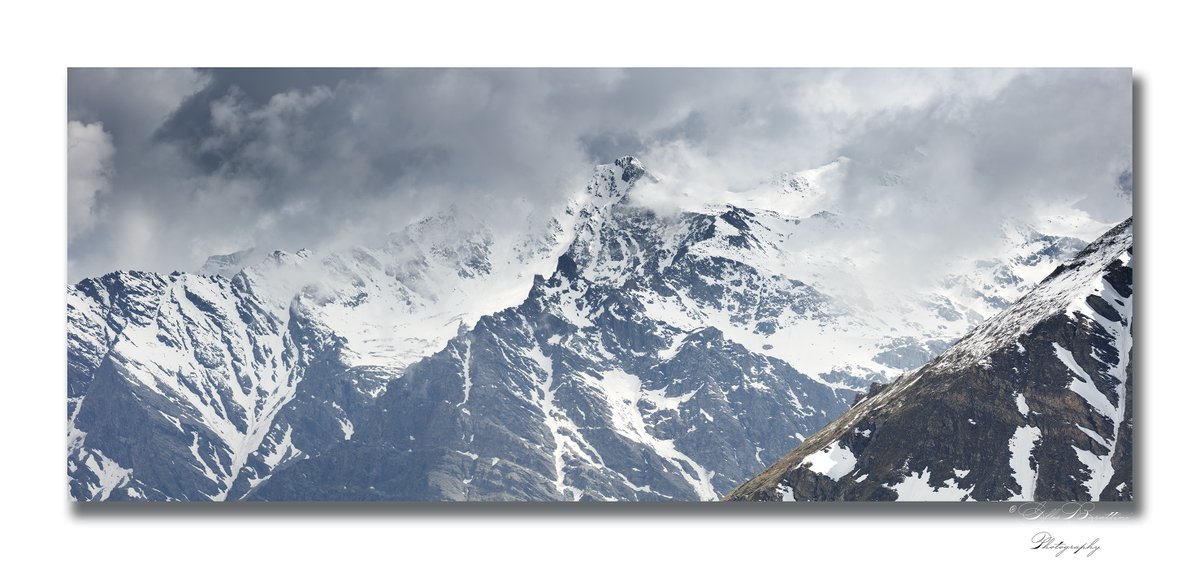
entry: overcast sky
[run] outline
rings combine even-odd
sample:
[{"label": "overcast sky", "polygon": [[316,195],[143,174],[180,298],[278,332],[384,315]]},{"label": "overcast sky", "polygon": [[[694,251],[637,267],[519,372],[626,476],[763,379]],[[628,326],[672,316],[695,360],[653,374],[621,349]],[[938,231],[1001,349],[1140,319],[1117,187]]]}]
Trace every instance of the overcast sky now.
[{"label": "overcast sky", "polygon": [[[809,169],[847,156],[867,179],[882,171],[902,173],[916,194],[882,199],[877,186],[849,174],[840,187],[843,209],[875,218],[900,257],[942,249],[1007,216],[1032,219],[1054,208],[1079,207],[1102,221],[1116,222],[1130,214],[1130,201],[1119,198],[1119,178],[1132,164],[1132,88],[1130,70],[303,70],[70,70],[68,74],[68,264],[70,281],[119,269],[196,270],[207,256],[253,247],[265,249],[333,248],[397,230],[416,217],[452,205],[502,221],[557,207],[585,183],[594,165],[631,153],[671,184],[663,187],[699,194],[746,187],[783,172]],[[937,203],[937,216],[897,202]]]}]

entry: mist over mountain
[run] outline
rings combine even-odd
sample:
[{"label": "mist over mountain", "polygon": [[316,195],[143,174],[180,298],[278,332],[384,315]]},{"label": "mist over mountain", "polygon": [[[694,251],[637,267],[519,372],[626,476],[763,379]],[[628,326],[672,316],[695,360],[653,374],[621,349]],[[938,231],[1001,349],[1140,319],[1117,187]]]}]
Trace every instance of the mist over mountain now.
[{"label": "mist over mountain", "polygon": [[[1046,290],[1045,280],[1132,214],[1132,75],[1125,69],[74,69],[68,71],[68,280],[68,479],[75,500],[717,500],[827,434],[880,394],[949,358],[998,321],[1024,326],[1011,312]],[[1128,438],[1121,429],[1121,375],[1111,361],[1121,332],[1102,323],[1091,336],[1055,339],[1113,409],[1088,395],[1088,408],[1020,390],[1033,413],[1065,402],[1095,445],[1047,418],[993,417],[989,445],[1019,430],[1032,467],[1073,481],[1038,488],[1038,495],[1127,496],[1122,473]],[[1014,489],[1002,465],[979,463],[975,499],[998,499]],[[1045,344],[1029,341],[1028,363],[1009,353],[1012,383],[1032,382],[1019,371],[1058,372]],[[796,498],[860,495],[853,489],[785,477]],[[887,498],[905,469],[879,458],[871,496]],[[949,447],[941,457],[923,456],[935,490],[942,484]],[[1092,308],[1125,320],[1123,292]],[[1073,443],[1089,472],[1059,456]]]},{"label": "mist over mountain", "polygon": [[[1008,307],[1085,244],[1074,237],[1047,235],[1015,220],[1004,223],[984,258],[930,260],[928,287],[881,287],[855,280],[872,256],[848,247],[872,222],[826,209],[841,186],[827,181],[852,164],[844,159],[812,170],[763,177],[761,186],[729,195],[726,202],[665,209],[644,204],[675,190],[633,156],[595,167],[589,182],[548,223],[530,215],[522,236],[491,231],[486,220],[455,208],[423,219],[370,245],[331,250],[214,255],[198,274],[124,271],[82,281],[68,290],[69,469],[74,499],[227,500],[247,499],[426,500],[713,500],[723,496],[842,414],[873,382],[885,383],[925,363],[985,319]],[[893,188],[905,181],[885,175]]]},{"label": "mist over mountain", "polygon": [[[485,221],[497,240],[527,233],[528,216],[539,216],[538,226],[556,216],[588,181],[592,166],[631,153],[650,165],[667,190],[644,204],[662,211],[736,202],[723,196],[753,191],[768,178],[848,160],[847,166],[823,181],[833,202],[823,209],[870,221],[873,234],[860,233],[853,250],[876,251],[888,264],[864,281],[919,280],[925,271],[908,271],[934,257],[973,256],[1009,218],[1035,226],[1050,215],[1082,213],[1107,225],[1077,237],[1088,241],[1129,215],[1114,181],[1132,165],[1131,80],[1129,70],[941,69],[540,69],[209,69],[73,69],[68,74],[69,235],[67,284],[119,270],[193,271],[211,256],[247,250],[322,251],[377,245],[384,236],[451,209]],[[1037,227],[1050,236],[1068,234]]]}]

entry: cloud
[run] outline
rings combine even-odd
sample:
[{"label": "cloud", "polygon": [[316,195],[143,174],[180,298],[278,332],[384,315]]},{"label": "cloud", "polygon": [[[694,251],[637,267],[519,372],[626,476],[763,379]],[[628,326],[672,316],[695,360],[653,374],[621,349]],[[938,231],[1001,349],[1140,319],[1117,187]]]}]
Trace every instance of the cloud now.
[{"label": "cloud", "polygon": [[[946,235],[962,234],[961,245],[1002,214],[1027,217],[1048,207],[1083,205],[1112,218],[1128,206],[1105,196],[1131,161],[1131,84],[1128,70],[871,70],[705,69],[557,70],[503,69],[285,70],[72,70],[69,87],[69,118],[89,125],[102,121],[115,146],[107,187],[94,205],[107,213],[69,246],[72,279],[120,268],[191,271],[209,255],[247,248],[317,249],[371,241],[435,210],[453,206],[496,224],[498,231],[520,231],[527,216],[548,214],[584,185],[593,165],[632,152],[665,181],[661,190],[698,199],[750,187],[781,172],[817,167],[844,156],[850,159],[837,206],[849,213],[873,218],[900,259],[910,258],[896,243],[912,244],[914,251],[938,251]],[[884,175],[903,176],[910,183],[886,195],[876,182]]]},{"label": "cloud", "polygon": [[90,230],[96,223],[98,198],[110,189],[111,164],[115,149],[111,137],[104,129],[101,123],[84,124],[78,121],[68,121],[68,221],[69,235],[73,236]]},{"label": "cloud", "polygon": [[185,99],[204,87],[211,78],[202,72],[190,69],[99,69],[84,68],[68,70],[68,119],[86,122],[104,121],[118,144],[138,144],[144,141],[173,113]]},{"label": "cloud", "polygon": [[318,135],[306,129],[305,118],[317,107],[332,97],[331,91],[323,86],[302,92],[291,91],[274,95],[266,104],[259,107],[248,104],[239,89],[234,88],[225,96],[211,103],[210,108],[212,132],[198,141],[197,147],[200,152],[220,157],[218,169],[221,173],[235,175],[249,171],[260,177],[296,177],[305,169],[304,149],[314,143],[313,137]]}]

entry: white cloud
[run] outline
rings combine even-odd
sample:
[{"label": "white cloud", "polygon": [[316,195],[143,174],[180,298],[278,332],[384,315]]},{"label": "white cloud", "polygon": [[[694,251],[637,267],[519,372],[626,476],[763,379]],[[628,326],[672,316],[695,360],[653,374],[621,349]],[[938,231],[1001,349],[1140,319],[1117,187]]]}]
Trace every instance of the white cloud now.
[{"label": "white cloud", "polygon": [[68,126],[68,236],[72,237],[91,230],[96,224],[98,213],[98,201],[101,195],[109,191],[112,161],[115,151],[111,136],[104,130],[102,123],[85,124],[78,121],[69,121]]}]

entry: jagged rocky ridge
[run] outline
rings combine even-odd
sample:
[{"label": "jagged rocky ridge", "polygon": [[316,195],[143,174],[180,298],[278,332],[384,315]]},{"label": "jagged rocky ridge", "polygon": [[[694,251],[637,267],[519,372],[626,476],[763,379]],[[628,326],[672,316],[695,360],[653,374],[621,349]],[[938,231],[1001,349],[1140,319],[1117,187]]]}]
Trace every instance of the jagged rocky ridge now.
[{"label": "jagged rocky ridge", "polygon": [[[922,364],[979,321],[1031,286],[1030,277],[1082,244],[1014,227],[1004,253],[948,275],[936,291],[897,303],[881,316],[825,293],[820,275],[796,274],[795,267],[831,270],[843,262],[802,247],[823,235],[862,230],[854,221],[819,209],[819,175],[841,164],[782,178],[772,187],[743,201],[665,215],[634,204],[630,192],[658,190],[654,178],[631,156],[597,168],[588,189],[561,215],[514,242],[501,243],[480,224],[453,212],[424,219],[377,245],[327,254],[276,252],[253,264],[247,252],[212,258],[200,275],[121,272],[83,281],[68,290],[69,476],[72,496],[78,500],[393,499],[609,499],[676,500],[715,499],[770,463],[845,409],[860,390]],[[782,213],[761,207],[790,199]]]},{"label": "jagged rocky ridge", "polygon": [[278,469],[350,436],[363,411],[406,366],[433,352],[480,316],[520,300],[538,263],[554,258],[555,241],[564,235],[556,220],[543,234],[511,250],[499,249],[488,234],[461,220],[443,217],[425,219],[374,248],[363,247],[318,258],[309,250],[291,254],[278,251],[225,277],[231,266],[245,261],[243,253],[211,259],[205,268],[218,274],[118,272],[82,281],[68,290],[68,472],[72,497],[79,500],[238,500]]},{"label": "jagged rocky ridge", "polygon": [[1115,227],[1055,271],[1026,296],[972,332],[927,365],[885,387],[875,389],[846,413],[763,472],[727,495],[727,500],[800,501],[852,500],[977,501],[1032,500],[1114,501],[1133,500],[1133,335],[1133,218]]}]

